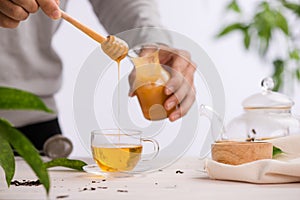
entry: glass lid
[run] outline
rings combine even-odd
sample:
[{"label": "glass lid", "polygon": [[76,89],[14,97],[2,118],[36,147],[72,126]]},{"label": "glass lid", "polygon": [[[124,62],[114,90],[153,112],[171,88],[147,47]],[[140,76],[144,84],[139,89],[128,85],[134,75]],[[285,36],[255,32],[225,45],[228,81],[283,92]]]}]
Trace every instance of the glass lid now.
[{"label": "glass lid", "polygon": [[272,78],[268,77],[263,79],[261,83],[262,91],[261,93],[258,93],[251,96],[247,98],[243,101],[242,106],[246,109],[290,109],[294,104],[293,100],[289,97],[283,94],[276,92],[271,91],[274,87],[274,82]]}]

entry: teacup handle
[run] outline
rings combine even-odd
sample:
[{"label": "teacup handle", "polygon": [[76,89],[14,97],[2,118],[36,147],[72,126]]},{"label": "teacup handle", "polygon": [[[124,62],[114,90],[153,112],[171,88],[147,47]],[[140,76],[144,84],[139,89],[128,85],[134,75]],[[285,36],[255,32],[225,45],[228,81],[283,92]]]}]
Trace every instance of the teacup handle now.
[{"label": "teacup handle", "polygon": [[140,139],[144,142],[150,142],[152,143],[154,148],[154,152],[148,157],[150,158],[143,158],[142,161],[148,161],[152,160],[157,157],[157,156],[159,152],[159,145],[158,143],[155,139],[145,138]]}]

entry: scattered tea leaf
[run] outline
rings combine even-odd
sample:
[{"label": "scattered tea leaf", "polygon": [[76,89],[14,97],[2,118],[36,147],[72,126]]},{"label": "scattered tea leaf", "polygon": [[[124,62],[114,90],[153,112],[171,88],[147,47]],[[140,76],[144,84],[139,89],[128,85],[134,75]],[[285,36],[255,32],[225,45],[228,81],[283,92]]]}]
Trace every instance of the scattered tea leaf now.
[{"label": "scattered tea leaf", "polygon": [[126,193],[128,193],[128,190],[126,190],[118,189],[117,192]]},{"label": "scattered tea leaf", "polygon": [[30,181],[32,180],[25,180],[21,181],[15,180],[11,182],[11,185],[20,186],[37,186],[41,185],[41,184],[40,180]]},{"label": "scattered tea leaf", "polygon": [[57,196],[56,199],[60,199],[67,198],[70,196],[68,195],[59,195],[61,196]]},{"label": "scattered tea leaf", "polygon": [[88,164],[80,160],[69,159],[65,158],[57,158],[45,163],[46,168],[56,167],[58,166],[65,167],[73,169],[80,171],[83,171],[82,167]]}]

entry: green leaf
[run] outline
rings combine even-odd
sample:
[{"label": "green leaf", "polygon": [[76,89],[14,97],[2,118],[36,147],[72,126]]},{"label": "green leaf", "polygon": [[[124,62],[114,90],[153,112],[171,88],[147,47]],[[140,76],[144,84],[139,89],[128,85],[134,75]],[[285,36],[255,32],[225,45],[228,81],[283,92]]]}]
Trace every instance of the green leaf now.
[{"label": "green leaf", "polygon": [[37,110],[44,111],[50,113],[54,112],[52,111],[48,108],[46,106],[37,96],[31,93],[24,91],[12,88],[2,87],[0,87],[0,109],[12,109],[33,110]]},{"label": "green leaf", "polygon": [[282,74],[284,70],[284,68],[285,62],[281,59],[275,59],[277,60],[273,61],[273,65],[275,69],[273,75],[277,76]]},{"label": "green leaf", "polygon": [[45,163],[44,163],[47,169],[48,168],[60,166],[69,168],[74,169],[79,171],[83,171],[82,167],[88,164],[80,160],[75,160],[64,158],[57,158]]},{"label": "green leaf", "polygon": [[46,190],[47,194],[49,193],[50,184],[49,177],[47,170],[38,152],[29,140],[20,132],[16,129],[10,126],[7,122],[0,119],[0,132],[1,136],[11,144],[18,153],[29,165],[35,173]]},{"label": "green leaf", "polygon": [[296,69],[295,73],[298,80],[300,81],[300,69],[298,69],[300,68]]},{"label": "green leaf", "polygon": [[296,60],[300,60],[299,51],[298,49],[294,49],[293,51],[289,52],[289,55],[290,59]]},{"label": "green leaf", "polygon": [[278,155],[284,153],[281,149],[273,145],[273,158]]},{"label": "green leaf", "polygon": [[294,13],[299,17],[300,17],[300,5],[295,3],[285,2],[287,1],[282,1],[282,5],[293,12]]},{"label": "green leaf", "polygon": [[218,33],[217,37],[221,37],[233,31],[240,30],[244,31],[243,30],[247,27],[243,24],[239,23],[233,23],[235,24],[231,24],[225,27]]},{"label": "green leaf", "polygon": [[285,35],[289,35],[289,27],[286,19],[284,15],[280,12],[275,9],[272,8],[270,3],[266,2],[262,2],[258,8],[258,12],[254,15],[253,23],[251,23],[251,28],[256,31],[258,37],[257,38],[259,42],[260,48],[259,52],[261,56],[265,56],[269,48],[269,45],[271,41],[273,33],[274,30],[278,29],[282,31]]},{"label": "green leaf", "polygon": [[244,34],[244,45],[246,49],[249,49],[251,40],[251,38],[247,29],[246,31],[245,29]]},{"label": "green leaf", "polygon": [[11,147],[6,139],[2,137],[1,131],[0,134],[0,167],[1,165],[5,173],[6,181],[9,188],[10,184],[15,172],[15,164],[14,155]]},{"label": "green leaf", "polygon": [[285,62],[281,59],[276,59],[273,63],[274,71],[272,77],[275,83],[275,85],[273,89],[274,91],[278,91],[282,85],[283,80],[282,76],[284,71]]},{"label": "green leaf", "polygon": [[261,55],[263,55],[268,51],[269,45],[272,35],[272,29],[274,25],[273,18],[269,10],[265,10],[261,12],[256,14],[253,22],[252,27],[256,30],[260,46],[260,51]]},{"label": "green leaf", "polygon": [[8,126],[13,126],[10,122],[5,119],[0,117],[0,119],[2,122],[3,123],[4,123]]},{"label": "green leaf", "polygon": [[231,1],[227,6],[227,9],[230,10],[234,11],[238,13],[242,12],[241,11],[241,10],[236,0]]},{"label": "green leaf", "polygon": [[280,29],[287,35],[289,34],[289,29],[288,24],[286,19],[281,13],[277,11],[273,11],[275,16],[275,20],[276,26]]}]

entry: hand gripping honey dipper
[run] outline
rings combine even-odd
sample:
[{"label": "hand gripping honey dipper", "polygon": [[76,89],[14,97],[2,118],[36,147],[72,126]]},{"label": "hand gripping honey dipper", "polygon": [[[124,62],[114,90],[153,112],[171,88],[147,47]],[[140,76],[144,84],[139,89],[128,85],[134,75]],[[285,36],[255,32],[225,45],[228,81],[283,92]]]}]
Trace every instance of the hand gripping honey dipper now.
[{"label": "hand gripping honey dipper", "polygon": [[63,11],[61,9],[61,15],[63,19],[67,21],[86,34],[96,41],[100,43],[101,45],[102,50],[112,59],[118,62],[124,58],[127,55],[128,51],[128,45],[126,42],[115,36],[111,35],[107,37],[104,37],[75,19]]}]

